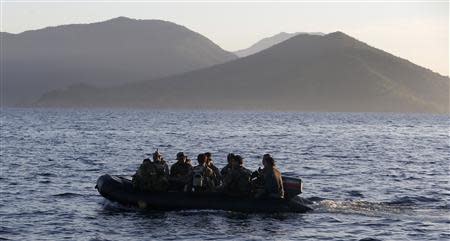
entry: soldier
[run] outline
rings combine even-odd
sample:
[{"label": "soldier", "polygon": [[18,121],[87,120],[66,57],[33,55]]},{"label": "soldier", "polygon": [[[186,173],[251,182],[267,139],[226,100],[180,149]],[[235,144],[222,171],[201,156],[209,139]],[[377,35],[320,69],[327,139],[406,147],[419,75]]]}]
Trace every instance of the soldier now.
[{"label": "soldier", "polygon": [[210,152],[206,152],[205,155],[207,159],[206,165],[213,170],[213,171],[215,175],[215,179],[213,180],[215,185],[215,186],[219,186],[221,184],[222,180],[221,174],[219,169],[213,164],[212,155]]},{"label": "soldier", "polygon": [[168,169],[167,165],[163,159],[161,154],[157,151],[153,155],[153,163],[149,158],[144,159],[142,163],[133,177],[132,180],[133,187],[141,191],[152,192],[160,192],[167,191],[169,185],[168,178]]},{"label": "soldier", "polygon": [[198,165],[193,168],[193,173],[192,182],[193,190],[196,192],[209,192],[215,190],[215,185],[213,180],[215,179],[215,175],[213,170],[206,165],[207,161],[207,157],[203,154],[199,154],[197,158],[198,161]]},{"label": "soldier", "polygon": [[157,167],[162,169],[164,173],[168,178],[169,175],[169,169],[168,165],[164,159],[163,158],[161,153],[157,149],[153,154],[153,161],[157,166]]},{"label": "soldier", "polygon": [[231,171],[231,163],[235,156],[233,153],[229,153],[227,156],[227,165],[224,167],[222,169],[220,173],[221,173],[222,179],[225,179],[226,176],[229,171],[230,169]]},{"label": "soldier", "polygon": [[151,175],[155,172],[155,171],[150,159],[146,158],[139,167],[135,174],[132,177],[132,184],[134,189],[142,191],[152,191],[151,188],[153,185],[150,178],[146,178]]},{"label": "soldier", "polygon": [[258,170],[259,174],[259,180],[262,185],[262,187],[257,191],[256,196],[257,197],[284,198],[284,191],[282,179],[280,171],[275,167],[275,161],[270,154],[265,154],[263,157],[262,163],[264,167],[261,171],[261,169]]},{"label": "soldier", "polygon": [[176,157],[177,161],[176,163],[171,166],[170,171],[170,179],[171,187],[173,190],[180,191],[186,191],[187,189],[187,185],[191,179],[192,177],[192,170],[193,168],[191,164],[187,162],[187,157],[183,152],[179,152]]},{"label": "soldier", "polygon": [[157,191],[167,191],[167,190],[169,186],[169,168],[161,153],[157,149],[153,154],[153,163],[155,167],[156,171],[156,176],[154,177],[155,181],[154,180],[155,185],[154,190]]},{"label": "soldier", "polygon": [[246,196],[250,194],[251,190],[251,171],[247,169],[243,166],[243,159],[240,155],[236,155],[231,161],[231,168],[228,172],[224,179],[224,183],[222,187],[223,192],[229,195],[234,196]]}]

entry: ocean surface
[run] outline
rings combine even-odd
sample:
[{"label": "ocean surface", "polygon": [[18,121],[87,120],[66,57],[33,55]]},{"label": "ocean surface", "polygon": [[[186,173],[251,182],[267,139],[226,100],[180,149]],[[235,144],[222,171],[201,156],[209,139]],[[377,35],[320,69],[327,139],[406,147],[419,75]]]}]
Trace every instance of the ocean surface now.
[{"label": "ocean surface", "polygon": [[[231,112],[194,111],[35,109],[1,109],[0,240],[212,240],[221,239],[230,240],[446,240],[450,240],[450,172],[450,117],[418,114]],[[152,212],[126,208],[106,200],[94,189],[97,178],[105,173],[127,175],[132,175],[144,158],[158,148],[172,165],[177,152],[183,151],[193,158],[200,152],[212,151],[216,166],[224,166],[227,153],[232,152],[243,155],[247,168],[256,169],[261,165],[261,158],[264,153],[272,153],[281,171],[298,173],[305,183],[303,197],[313,201],[313,212],[302,214],[250,214],[220,211]]]}]

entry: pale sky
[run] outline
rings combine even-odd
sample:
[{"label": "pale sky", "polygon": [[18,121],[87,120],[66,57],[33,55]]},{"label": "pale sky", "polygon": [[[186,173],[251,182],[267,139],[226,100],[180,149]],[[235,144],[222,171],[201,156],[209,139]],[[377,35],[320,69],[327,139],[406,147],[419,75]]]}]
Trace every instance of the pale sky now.
[{"label": "pale sky", "polygon": [[290,1],[278,2],[224,2],[207,3],[203,2],[151,2],[143,0],[127,1],[91,1],[81,0],[59,1],[37,1],[1,0],[1,18],[0,31],[14,33],[51,26],[74,23],[86,23],[97,22],[120,16],[141,19],[160,19],[170,21],[187,27],[207,37],[223,48],[230,51],[246,48],[261,39],[282,32],[328,32],[342,31],[372,46],[379,48],[444,75],[449,75],[449,1],[398,2],[380,1],[312,2],[294,2]]}]

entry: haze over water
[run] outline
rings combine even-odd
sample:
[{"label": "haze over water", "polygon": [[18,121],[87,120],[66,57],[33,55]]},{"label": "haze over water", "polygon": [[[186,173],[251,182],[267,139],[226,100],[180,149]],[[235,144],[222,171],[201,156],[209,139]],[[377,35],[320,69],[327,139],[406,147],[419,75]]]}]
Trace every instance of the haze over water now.
[{"label": "haze over water", "polygon": [[[220,239],[246,240],[250,239],[317,240],[450,240],[449,179],[449,116],[410,114],[226,112],[122,110],[3,109],[1,116],[1,163],[0,235],[2,239],[49,240],[75,239],[79,240]],[[273,154],[280,169],[285,172],[294,172],[301,176],[305,184],[303,197],[313,201],[314,212],[303,214],[247,214],[216,211],[153,212],[126,209],[105,200],[94,188],[97,178],[104,173],[132,175],[145,156],[158,148],[172,164],[177,151],[184,151],[192,158],[201,152],[210,151],[217,165],[223,167],[228,152],[244,155],[246,167],[256,169],[259,165],[262,154],[268,152]]]}]

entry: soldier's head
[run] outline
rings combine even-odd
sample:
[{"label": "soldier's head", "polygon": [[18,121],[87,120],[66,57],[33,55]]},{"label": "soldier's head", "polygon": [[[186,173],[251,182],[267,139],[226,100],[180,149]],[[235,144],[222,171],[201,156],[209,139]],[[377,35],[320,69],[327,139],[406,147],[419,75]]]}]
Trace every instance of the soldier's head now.
[{"label": "soldier's head", "polygon": [[202,153],[203,154],[199,154],[197,158],[198,163],[199,165],[203,165],[206,164],[207,160],[207,159],[206,155]]},{"label": "soldier's head", "polygon": [[228,164],[232,165],[231,164],[231,163],[235,156],[233,153],[229,153],[227,156],[227,160]]},{"label": "soldier's head", "polygon": [[207,164],[210,164],[208,163],[212,162],[212,154],[210,152],[207,152],[203,154],[205,155],[207,160]]},{"label": "soldier's head", "polygon": [[235,155],[231,162],[232,168],[235,168],[239,167],[243,165],[243,158],[239,155]]},{"label": "soldier's head", "polygon": [[184,152],[179,152],[178,154],[177,152],[176,158],[178,161],[182,161],[185,162],[187,157],[188,156],[185,156]]},{"label": "soldier's head", "polygon": [[161,161],[162,157],[162,156],[158,149],[153,153],[153,161]]},{"label": "soldier's head", "polygon": [[143,161],[143,164],[147,164],[151,163],[151,160],[149,158],[145,158]]},{"label": "soldier's head", "polygon": [[263,157],[262,163],[264,167],[271,167],[275,166],[275,161],[271,155],[269,154],[265,154]]}]

